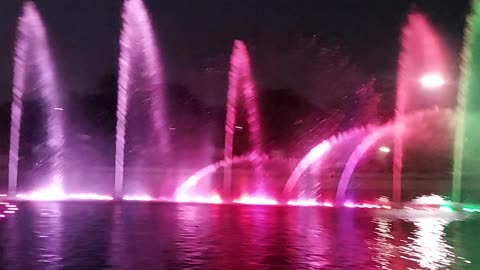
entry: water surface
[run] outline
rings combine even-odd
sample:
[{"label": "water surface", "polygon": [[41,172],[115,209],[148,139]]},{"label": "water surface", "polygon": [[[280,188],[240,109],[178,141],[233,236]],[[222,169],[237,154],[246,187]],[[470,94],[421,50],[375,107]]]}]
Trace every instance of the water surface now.
[{"label": "water surface", "polygon": [[208,205],[149,203],[113,203],[69,202],[57,203],[36,202],[32,203],[20,203],[18,212],[0,221],[0,269],[225,269],[480,269],[480,218],[471,216],[460,222],[457,216],[443,212],[401,213],[392,216],[391,211],[377,211],[357,209],[349,209]]}]

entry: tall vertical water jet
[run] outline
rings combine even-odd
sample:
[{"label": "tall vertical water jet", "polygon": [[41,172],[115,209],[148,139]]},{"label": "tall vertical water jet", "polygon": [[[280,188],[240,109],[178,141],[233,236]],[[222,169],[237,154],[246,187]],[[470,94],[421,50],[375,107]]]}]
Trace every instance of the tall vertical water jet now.
[{"label": "tall vertical water jet", "polygon": [[452,201],[459,202],[465,201],[469,202],[475,199],[468,194],[461,194],[468,189],[462,189],[462,183],[468,185],[472,185],[477,182],[480,175],[480,168],[478,165],[480,149],[480,128],[479,124],[480,120],[480,78],[474,73],[480,69],[480,1],[472,0],[472,13],[468,18],[465,32],[464,47],[462,57],[461,75],[457,103],[457,117],[454,148],[453,175],[452,188]]},{"label": "tall vertical water jet", "polygon": [[47,131],[46,144],[49,154],[49,176],[52,187],[57,190],[62,188],[63,172],[63,162],[62,158],[63,154],[64,142],[62,109],[59,89],[56,82],[54,67],[48,44],[46,30],[36,6],[31,2],[26,2],[23,7],[22,14],[18,22],[14,64],[13,95],[13,99],[11,109],[11,121],[10,138],[9,161],[8,190],[9,196],[15,196],[17,189],[18,167],[20,139],[22,120],[24,96],[30,91],[39,91],[41,100],[46,117],[46,127]]},{"label": "tall vertical water jet", "polygon": [[[115,198],[121,198],[123,194],[124,179],[125,145],[127,118],[129,111],[133,108],[129,107],[132,95],[136,89],[140,88],[149,92],[150,102],[149,114],[150,113],[154,147],[161,150],[156,154],[163,156],[169,147],[169,139],[165,113],[164,100],[164,90],[165,86],[163,78],[163,71],[160,64],[160,56],[157,50],[156,42],[148,13],[142,1],[140,0],[126,0],[124,4],[122,18],[123,23],[120,40],[120,49],[119,66],[117,112],[115,168]],[[142,72],[138,75],[140,69]],[[134,78],[136,74],[138,77]]]},{"label": "tall vertical water jet", "polygon": [[[414,12],[409,15],[407,24],[403,27],[401,39],[402,46],[399,58],[397,82],[395,117],[398,118],[409,112],[434,106],[442,106],[446,105],[448,101],[448,97],[444,91],[444,85],[447,79],[447,69],[445,53],[441,45],[440,39],[424,16],[418,12]],[[395,127],[394,139],[393,166],[393,183],[392,200],[398,203],[401,199],[401,178],[403,163],[403,142],[404,126],[400,124]]]},{"label": "tall vertical water jet", "polygon": [[[246,113],[252,155],[258,156],[256,164],[254,163],[257,177],[263,177],[263,170],[259,156],[262,152],[262,138],[256,94],[255,86],[251,70],[249,54],[246,45],[241,41],[235,40],[230,62],[229,83],[227,98],[227,105],[225,129],[225,134],[224,157],[227,162],[233,158],[233,148],[237,117],[237,106],[244,106]],[[225,167],[224,182],[224,190],[227,197],[231,192],[231,181],[232,175],[231,166]],[[256,179],[261,183],[262,179]],[[240,104],[240,97],[243,102]]]}]

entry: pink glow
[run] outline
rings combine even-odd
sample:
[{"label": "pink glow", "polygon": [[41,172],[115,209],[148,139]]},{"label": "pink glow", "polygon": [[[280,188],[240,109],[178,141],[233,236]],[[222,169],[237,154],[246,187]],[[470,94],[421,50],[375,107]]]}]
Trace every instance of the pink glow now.
[{"label": "pink glow", "polygon": [[355,204],[352,202],[345,202],[344,205],[344,207],[353,208],[355,207]]},{"label": "pink glow", "polygon": [[147,195],[126,195],[125,197],[124,195],[122,199],[128,201],[152,201],[154,200],[151,196]]},{"label": "pink glow", "polygon": [[324,205],[320,203],[313,199],[300,199],[298,200],[289,200],[287,203],[287,205],[296,206],[322,206]]},{"label": "pink glow", "polygon": [[334,204],[329,202],[324,202],[322,205],[326,207],[334,207]]},{"label": "pink glow", "polygon": [[[252,146],[252,155],[260,155],[262,152],[262,138],[256,92],[253,76],[251,71],[249,54],[246,45],[241,41],[235,40],[233,49],[230,61],[229,84],[227,95],[227,107],[225,129],[224,160],[228,161],[233,159],[233,148],[237,117],[237,106],[244,106],[246,110],[249,135],[249,139]],[[227,196],[231,191],[231,167],[226,166],[224,176],[224,191]],[[261,163],[254,164],[257,176],[257,181],[263,181],[263,167]],[[244,103],[239,103],[241,101]]]},{"label": "pink glow", "polygon": [[330,202],[317,202],[316,200],[312,199],[300,199],[298,200],[289,200],[287,203],[287,205],[294,206],[315,206],[330,207],[334,207],[334,204]]},{"label": "pink glow", "polygon": [[13,214],[16,212],[12,210],[4,210],[3,212],[6,214]]},{"label": "pink glow", "polygon": [[60,183],[55,183],[44,189],[37,190],[27,194],[17,194],[16,197],[20,199],[38,201],[56,201],[65,200],[66,196],[63,190],[59,184]]},{"label": "pink glow", "polygon": [[113,196],[105,195],[94,193],[75,193],[69,194],[65,193],[61,187],[57,184],[58,185],[52,185],[49,187],[31,192],[32,193],[28,193],[20,194],[16,195],[17,198],[22,200],[37,201],[53,201],[76,200],[113,200]]},{"label": "pink glow", "polygon": [[[402,48],[400,54],[398,63],[396,109],[397,116],[419,109],[425,109],[425,107],[416,104],[418,98],[422,98],[421,88],[434,86],[439,87],[443,86],[448,79],[448,61],[446,51],[443,45],[443,42],[424,15],[417,12],[409,13],[407,24],[403,27],[401,41]],[[441,96],[430,96],[436,101],[443,103],[448,101],[446,94]],[[445,104],[435,104],[438,102],[433,102],[436,106]]]},{"label": "pink glow", "polygon": [[104,195],[95,193],[78,193],[74,194],[70,194],[66,195],[66,199],[71,200],[102,200],[106,201],[113,200],[113,197],[108,195]]},{"label": "pink glow", "polygon": [[344,207],[351,208],[370,209],[391,209],[391,206],[383,204],[371,203],[362,202],[364,203],[356,203],[349,201],[348,201],[343,204]]},{"label": "pink glow", "polygon": [[251,196],[247,194],[243,194],[240,198],[233,201],[235,203],[241,204],[258,205],[278,205],[279,203],[275,199],[267,197],[261,196]]},{"label": "pink glow", "polygon": [[178,196],[177,195],[176,200],[177,202],[194,203],[198,203],[215,204],[219,204],[223,203],[222,199],[221,198],[218,194],[214,193],[210,196],[201,197],[203,196],[186,197]]}]

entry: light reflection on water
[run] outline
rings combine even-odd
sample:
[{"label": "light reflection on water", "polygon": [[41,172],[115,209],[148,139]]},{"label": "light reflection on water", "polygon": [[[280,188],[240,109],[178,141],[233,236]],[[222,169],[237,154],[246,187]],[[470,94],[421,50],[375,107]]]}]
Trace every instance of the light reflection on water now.
[{"label": "light reflection on water", "polygon": [[143,203],[37,203],[21,203],[18,213],[0,221],[0,269],[7,269],[332,269],[479,269],[480,245],[477,240],[480,230],[479,219],[474,217],[461,221],[442,214],[416,215],[402,213],[401,219],[396,215],[386,215],[370,210],[350,209],[204,205]]},{"label": "light reflection on water", "polygon": [[419,218],[412,222],[417,226],[411,237],[409,237],[410,243],[402,248],[403,258],[414,261],[421,267],[427,269],[439,269],[449,267],[455,260],[455,255],[452,250],[452,247],[446,243],[444,229],[447,224],[447,221],[435,218]]}]

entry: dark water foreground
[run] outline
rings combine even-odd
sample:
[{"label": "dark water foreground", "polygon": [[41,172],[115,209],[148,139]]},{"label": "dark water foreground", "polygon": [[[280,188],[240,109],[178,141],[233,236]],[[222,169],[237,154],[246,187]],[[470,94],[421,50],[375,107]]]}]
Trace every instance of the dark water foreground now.
[{"label": "dark water foreground", "polygon": [[282,207],[200,205],[148,203],[20,203],[16,214],[0,221],[0,268],[5,269],[176,269],[480,269],[480,216],[470,216],[462,221],[455,219],[459,216],[442,212],[404,213],[393,216],[391,211],[377,211],[356,209],[306,208]]}]

